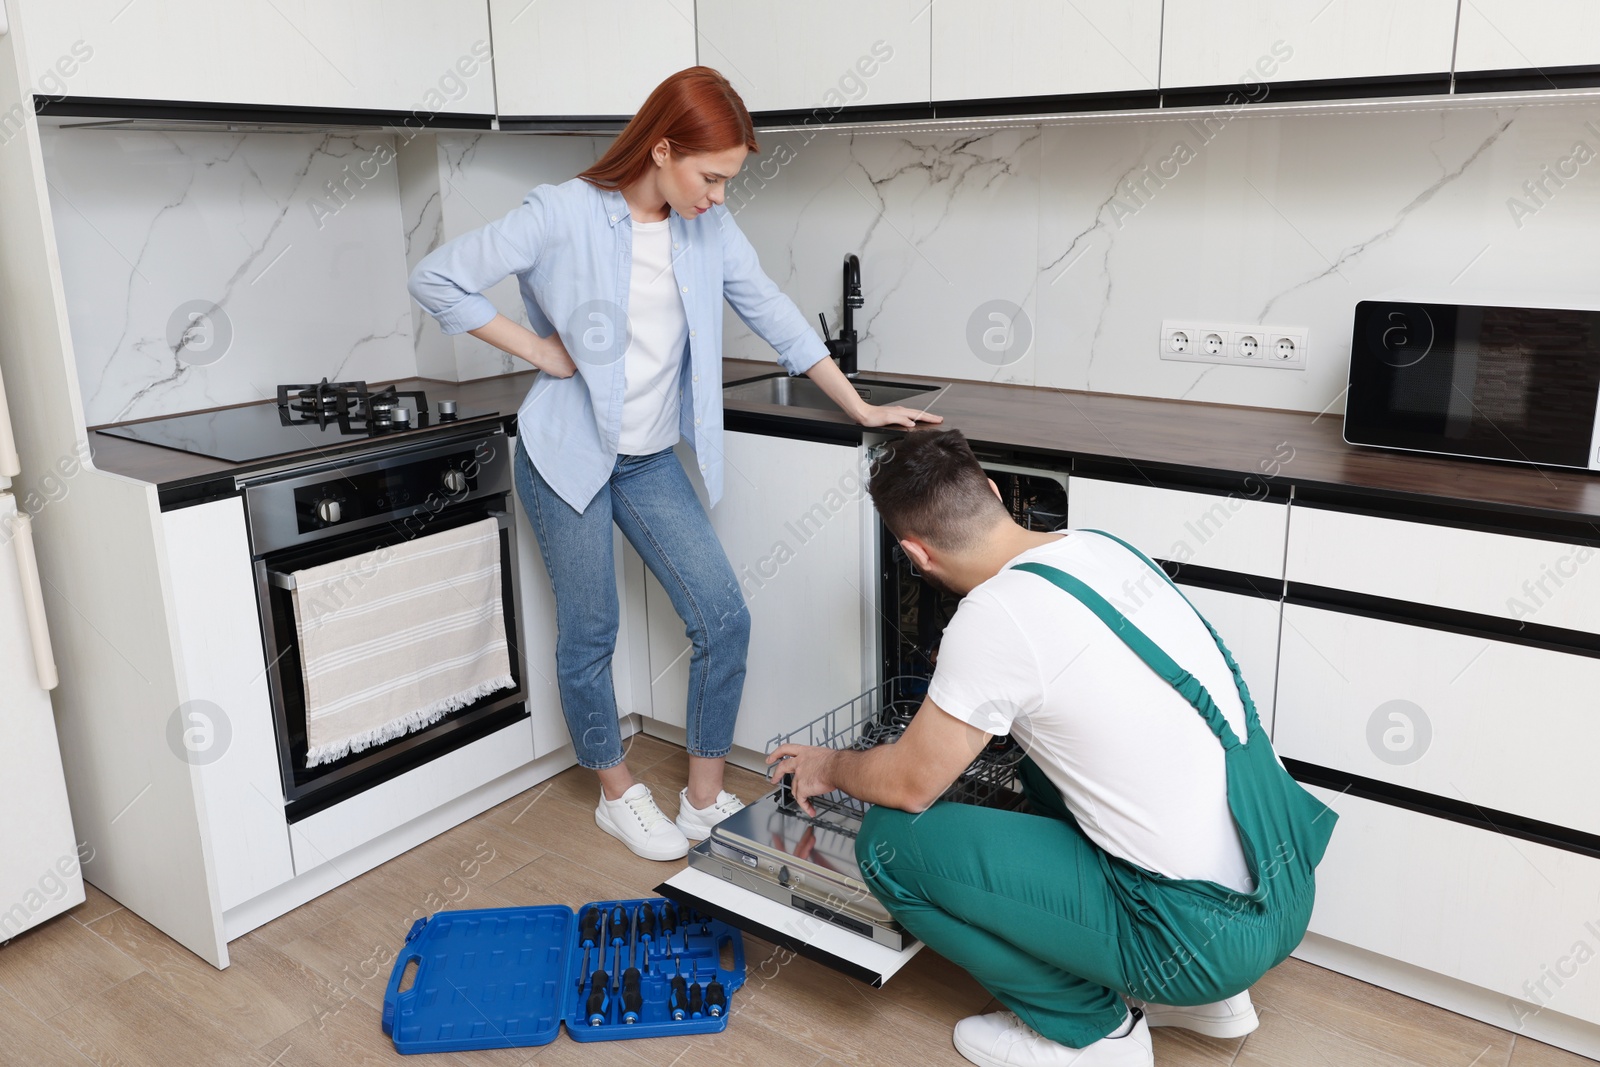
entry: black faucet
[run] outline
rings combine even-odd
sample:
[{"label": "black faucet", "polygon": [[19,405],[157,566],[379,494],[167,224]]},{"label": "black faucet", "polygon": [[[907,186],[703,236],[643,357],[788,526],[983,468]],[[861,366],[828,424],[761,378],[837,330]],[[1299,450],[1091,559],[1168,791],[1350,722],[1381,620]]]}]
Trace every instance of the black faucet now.
[{"label": "black faucet", "polygon": [[823,333],[830,356],[836,359],[841,370],[848,376],[853,377],[858,373],[857,362],[857,335],[853,323],[853,310],[865,306],[861,288],[859,257],[853,253],[844,256],[842,276],[842,305],[840,331],[837,339],[829,338],[825,315],[819,313]]}]

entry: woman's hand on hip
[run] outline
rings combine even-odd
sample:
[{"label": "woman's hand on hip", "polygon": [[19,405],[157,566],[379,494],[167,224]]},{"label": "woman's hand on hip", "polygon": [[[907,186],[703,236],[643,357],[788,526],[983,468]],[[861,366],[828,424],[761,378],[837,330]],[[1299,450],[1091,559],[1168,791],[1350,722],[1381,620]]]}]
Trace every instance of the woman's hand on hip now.
[{"label": "woman's hand on hip", "polygon": [[924,410],[898,405],[866,405],[864,409],[857,417],[858,424],[869,427],[884,427],[888,426],[912,429],[919,423],[934,425],[942,423],[942,416],[934,415]]},{"label": "woman's hand on hip", "polygon": [[542,338],[530,332],[534,340],[533,351],[526,359],[538,369],[556,378],[569,378],[577,372],[577,366],[565,348],[558,332],[553,331],[548,337]]}]

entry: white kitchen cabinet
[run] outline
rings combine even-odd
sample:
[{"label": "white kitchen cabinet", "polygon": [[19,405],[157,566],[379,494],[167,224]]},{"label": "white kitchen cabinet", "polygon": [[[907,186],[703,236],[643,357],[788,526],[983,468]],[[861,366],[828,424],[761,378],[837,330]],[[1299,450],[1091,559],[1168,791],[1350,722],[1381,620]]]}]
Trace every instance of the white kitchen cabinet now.
[{"label": "white kitchen cabinet", "polygon": [[1274,579],[1282,578],[1288,505],[1267,499],[1265,482],[1253,482],[1239,492],[1226,495],[1156,487],[1074,474],[1069,483],[1069,523],[1072,528],[1104,530],[1134,545],[1153,559]]},{"label": "white kitchen cabinet", "polygon": [[1476,0],[1462,4],[1456,54],[1457,72],[1540,68],[1600,64],[1600,6],[1589,0]]},{"label": "white kitchen cabinet", "polygon": [[632,116],[654,87],[668,75],[696,64],[695,15],[693,0],[488,0],[495,47],[495,79],[499,113],[506,116]]},{"label": "white kitchen cabinet", "polygon": [[[1577,1047],[1571,1038],[1533,1030],[1537,1023],[1554,1028],[1553,1014],[1600,1023],[1600,968],[1592,960],[1600,940],[1600,859],[1313,786],[1310,790],[1340,817],[1317,875],[1317,892],[1310,932],[1498,994],[1482,1000],[1495,1010],[1474,1013],[1496,1026]],[[1369,971],[1364,975],[1404,992],[1417,989],[1417,978],[1391,972],[1387,980]],[[1591,1055],[1600,1049],[1592,1026],[1582,1036]]]},{"label": "white kitchen cabinet", "polygon": [[437,113],[493,114],[495,110],[488,9],[484,0],[347,0],[333,5],[310,0],[254,0],[224,3],[202,0],[131,3],[126,0],[20,0],[35,91],[54,96],[416,112],[420,122]]},{"label": "white kitchen cabinet", "polygon": [[1160,60],[1162,3],[1158,0],[943,0],[932,7],[932,96],[941,101],[1151,90],[1157,88]]},{"label": "white kitchen cabinet", "polygon": [[[803,724],[862,692],[873,680],[868,674],[876,603],[871,582],[876,568],[866,548],[868,524],[877,522],[865,492],[861,447],[728,431],[724,436],[725,494],[710,517],[744,595],[751,617],[751,636],[743,698],[734,737],[735,746],[761,754],[774,736]],[[654,718],[673,727],[684,728],[691,645],[665,590],[649,575],[647,605]]]},{"label": "white kitchen cabinet", "polygon": [[827,122],[830,109],[848,106],[874,107],[930,101],[931,17],[937,13],[928,0],[822,0],[753,6],[743,0],[697,0],[698,62],[718,69],[729,79],[752,112],[819,109],[818,122]]},{"label": "white kitchen cabinet", "polygon": [[1592,773],[1593,752],[1600,751],[1600,718],[1592,714],[1593,694],[1600,685],[1600,659],[1290,603],[1284,606],[1276,748],[1282,756],[1553,824],[1600,835],[1600,790]]},{"label": "white kitchen cabinet", "polygon": [[1600,633],[1600,549],[1531,537],[1444,526],[1297,504],[1293,510],[1286,562],[1287,581],[1544,625]]},{"label": "white kitchen cabinet", "polygon": [[[85,900],[80,863],[92,850],[86,841],[81,849],[74,836],[50,696],[44,687],[55,682],[40,679],[25,604],[35,594],[24,571],[32,557],[18,539],[18,511],[0,461],[0,727],[4,732],[0,758],[0,853],[0,944]],[[5,400],[0,388],[0,420],[4,420]]]},{"label": "white kitchen cabinet", "polygon": [[275,730],[242,497],[237,496],[162,513],[186,698],[174,712],[167,731],[174,761],[189,763],[202,796],[221,909],[228,910],[294,878]]},{"label": "white kitchen cabinet", "polygon": [[1295,0],[1232,0],[1224,5],[1205,0],[1165,0],[1162,36],[1161,85],[1167,87],[1238,85],[1242,83],[1366,78],[1445,73],[1450,70],[1458,0]]}]

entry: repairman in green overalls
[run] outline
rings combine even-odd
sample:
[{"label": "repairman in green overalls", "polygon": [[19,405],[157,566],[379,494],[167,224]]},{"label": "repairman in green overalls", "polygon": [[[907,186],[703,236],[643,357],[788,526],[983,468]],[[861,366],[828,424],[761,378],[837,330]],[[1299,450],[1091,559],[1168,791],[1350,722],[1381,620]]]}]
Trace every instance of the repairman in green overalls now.
[{"label": "repairman in green overalls", "polygon": [[[1213,1037],[1242,1037],[1258,1025],[1247,989],[1300,943],[1313,906],[1314,875],[1338,816],[1293,781],[1275,756],[1238,667],[1222,640],[1159,568],[1136,549],[1105,532],[1030,532],[1014,522],[959,431],[918,431],[891,445],[874,470],[869,489],[882,519],[925,579],[963,598],[943,637],[926,700],[898,743],[858,752],[784,745],[768,757],[774,779],[788,773],[795,796],[809,811],[810,798],[837,789],[871,804],[858,836],[857,859],[874,895],[909,932],[971,974],[1009,1010],[969,1018],[954,1026],[953,1044],[967,1060],[990,1067],[1150,1067],[1154,1062],[1149,1028],[1176,1025]],[[1020,766],[1026,812],[937,801],[993,737],[1010,734],[1027,754]]]}]

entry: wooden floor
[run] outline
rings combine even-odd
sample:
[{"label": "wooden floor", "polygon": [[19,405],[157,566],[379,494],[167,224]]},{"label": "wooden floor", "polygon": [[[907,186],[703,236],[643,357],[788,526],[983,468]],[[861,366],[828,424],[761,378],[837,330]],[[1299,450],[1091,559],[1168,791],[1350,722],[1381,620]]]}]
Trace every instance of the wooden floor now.
[{"label": "wooden floor", "polygon": [[[563,1035],[546,1048],[401,1058],[380,1030],[379,1013],[390,964],[413,917],[447,908],[582,902],[644,895],[679,866],[639,860],[595,828],[593,775],[575,768],[230,944],[232,967],[216,971],[92,887],[87,903],[0,948],[0,1064],[34,1067],[188,1067],[357,1067],[374,1063],[521,1065],[526,1063],[677,1067],[728,1063],[767,1067],[832,1067],[836,1064],[918,1067],[965,1063],[951,1047],[950,1026],[964,1016],[997,1007],[987,993],[956,967],[925,950],[883,990],[875,990],[748,938],[749,983],[731,999],[735,1014],[724,1034],[579,1045]],[[1571,1067],[1592,1062],[1291,959],[1262,979],[1253,991],[1262,1026],[1245,1040],[1214,1041],[1167,1029],[1154,1032],[1160,1067]],[[642,736],[632,740],[629,763],[671,816],[687,769],[683,750]],[[733,770],[729,785],[748,798],[764,790],[758,776]]]}]

